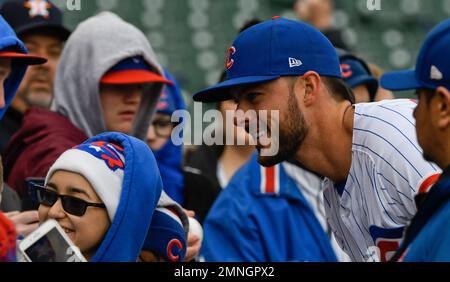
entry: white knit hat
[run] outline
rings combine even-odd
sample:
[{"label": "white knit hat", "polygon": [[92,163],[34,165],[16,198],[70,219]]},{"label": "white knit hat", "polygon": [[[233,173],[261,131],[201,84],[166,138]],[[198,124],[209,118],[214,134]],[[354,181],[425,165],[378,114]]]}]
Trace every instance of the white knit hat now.
[{"label": "white knit hat", "polygon": [[105,205],[107,209],[110,220],[113,221],[116,211],[120,201],[124,172],[124,162],[123,149],[116,145],[105,142],[95,142],[91,143],[85,143],[67,151],[62,154],[51,167],[45,181],[46,185],[55,171],[62,170],[80,174],[87,179]]}]

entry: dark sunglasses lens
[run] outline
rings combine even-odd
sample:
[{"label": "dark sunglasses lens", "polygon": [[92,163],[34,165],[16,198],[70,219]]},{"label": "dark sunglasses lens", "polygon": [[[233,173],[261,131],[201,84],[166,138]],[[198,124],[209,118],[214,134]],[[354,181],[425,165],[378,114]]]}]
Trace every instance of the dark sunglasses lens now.
[{"label": "dark sunglasses lens", "polygon": [[82,216],[86,213],[87,206],[86,202],[80,199],[68,196],[63,196],[62,199],[62,204],[65,211],[73,215],[78,216]]},{"label": "dark sunglasses lens", "polygon": [[41,204],[47,206],[53,206],[57,200],[58,198],[58,196],[56,192],[44,188],[41,188],[37,189],[37,197],[39,204]]}]

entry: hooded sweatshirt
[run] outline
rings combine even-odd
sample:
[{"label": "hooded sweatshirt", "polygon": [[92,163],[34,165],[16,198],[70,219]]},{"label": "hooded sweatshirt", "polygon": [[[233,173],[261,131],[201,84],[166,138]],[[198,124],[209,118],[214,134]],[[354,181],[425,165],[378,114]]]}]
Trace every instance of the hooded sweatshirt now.
[{"label": "hooded sweatshirt", "polygon": [[[162,76],[163,72],[149,43],[144,34],[135,27],[127,23],[116,15],[109,12],[103,12],[98,15],[88,19],[80,24],[67,41],[59,63],[55,83],[54,99],[52,107],[53,112],[37,109],[32,109],[25,114],[22,127],[12,138],[6,150],[5,159],[5,178],[8,184],[18,192],[21,197],[26,197],[26,177],[44,177],[51,165],[63,152],[90,137],[107,131],[103,117],[99,91],[99,81],[105,73],[119,62],[129,57],[142,56],[153,69]],[[162,83],[155,83],[147,87],[142,97],[142,101],[134,123],[131,135],[139,139],[145,140],[148,127],[163,88]]]},{"label": "hooded sweatshirt", "polygon": [[144,243],[152,218],[155,209],[161,196],[162,188],[162,183],[156,161],[151,151],[145,143],[133,137],[119,133],[105,133],[89,139],[84,143],[91,143],[103,141],[115,144],[124,149],[123,153],[125,166],[124,167],[123,179],[119,202],[110,226],[101,244],[91,262],[136,262]]},{"label": "hooded sweatshirt", "polygon": [[[184,191],[184,181],[182,165],[183,159],[182,145],[176,146],[170,138],[167,143],[159,150],[154,152],[161,174],[165,192],[174,200],[181,205],[185,204],[183,195]],[[165,77],[174,82],[174,85],[168,86],[162,96],[157,108],[157,112],[163,114],[172,115],[177,110],[185,110],[185,104],[179,86],[173,77],[165,70]],[[183,138],[183,134],[181,130],[179,138]]]},{"label": "hooded sweatshirt", "polygon": [[[163,76],[163,71],[150,44],[144,34],[134,26],[124,21],[116,15],[109,12],[103,12],[80,24],[68,40],[62,54],[55,81],[55,96],[52,106],[52,110],[64,115],[77,127],[89,137],[107,131],[103,117],[99,92],[99,82],[105,73],[119,62],[129,57],[142,56],[149,65],[153,67],[153,71]],[[162,83],[155,83],[148,87],[143,95],[141,105],[136,117],[131,135],[141,140],[145,140],[148,127],[163,87]]]},{"label": "hooded sweatshirt", "polygon": [[[6,106],[0,110],[0,120],[2,119],[6,111],[10,105],[23,78],[25,74],[27,67],[26,65],[18,64],[13,64],[12,66],[11,73],[4,83],[4,87],[5,99]],[[19,40],[14,32],[1,15],[0,17],[0,51],[13,51],[22,53],[27,54],[28,52],[23,43]]]}]

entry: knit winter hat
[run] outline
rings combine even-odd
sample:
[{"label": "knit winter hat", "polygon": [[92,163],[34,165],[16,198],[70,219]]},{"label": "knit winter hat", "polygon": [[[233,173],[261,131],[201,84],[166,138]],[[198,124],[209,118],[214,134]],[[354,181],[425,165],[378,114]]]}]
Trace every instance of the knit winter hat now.
[{"label": "knit winter hat", "polygon": [[124,167],[125,159],[123,155],[124,149],[114,144],[102,141],[97,142],[84,143],[69,150],[63,153],[51,167],[46,177],[45,184],[47,184],[52,175],[58,170],[62,170],[80,174],[87,179],[94,189],[97,194],[106,206],[111,222],[113,221],[116,211],[120,201],[124,172]]},{"label": "knit winter hat", "polygon": [[143,250],[149,251],[163,258],[168,262],[182,262],[186,254],[187,246],[187,236],[189,229],[189,221],[187,216],[182,207],[175,202],[164,192],[162,193],[156,209],[153,215],[149,231],[148,232],[147,237],[144,243]]}]

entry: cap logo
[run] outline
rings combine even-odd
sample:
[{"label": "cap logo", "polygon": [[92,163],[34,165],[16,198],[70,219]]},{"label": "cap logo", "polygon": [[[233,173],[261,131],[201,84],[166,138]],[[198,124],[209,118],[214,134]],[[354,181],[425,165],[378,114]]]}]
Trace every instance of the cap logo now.
[{"label": "cap logo", "polygon": [[348,64],[342,64],[340,65],[341,67],[341,74],[344,79],[346,79],[352,76],[353,74],[352,69],[351,71],[351,66]]},{"label": "cap logo", "polygon": [[99,159],[104,161],[108,168],[115,172],[118,169],[124,169],[124,164],[119,154],[123,154],[124,149],[116,145],[107,143],[108,142],[101,141],[97,142],[93,142],[89,144],[83,144],[74,148],[88,153]]},{"label": "cap logo", "polygon": [[298,67],[302,65],[303,64],[301,60],[290,57],[289,60],[289,64],[290,68]]},{"label": "cap logo", "polygon": [[431,71],[430,78],[433,80],[441,80],[443,79],[443,75],[442,73],[436,66],[432,65],[431,67]]},{"label": "cap logo", "polygon": [[173,239],[168,243],[167,248],[167,254],[170,261],[175,262],[180,261],[181,258],[180,257],[179,252],[182,250],[183,246],[181,242],[177,239]]},{"label": "cap logo", "polygon": [[229,48],[226,62],[226,67],[228,71],[231,67],[232,67],[234,63],[234,59],[230,59],[232,58],[230,57],[236,53],[236,48],[233,46]]},{"label": "cap logo", "polygon": [[51,8],[51,4],[45,0],[28,0],[28,1],[24,3],[24,8],[25,7],[30,10],[29,13],[30,18],[33,18],[37,16],[41,16],[47,19],[49,16],[49,9]]}]

